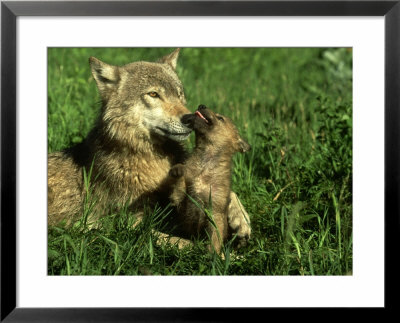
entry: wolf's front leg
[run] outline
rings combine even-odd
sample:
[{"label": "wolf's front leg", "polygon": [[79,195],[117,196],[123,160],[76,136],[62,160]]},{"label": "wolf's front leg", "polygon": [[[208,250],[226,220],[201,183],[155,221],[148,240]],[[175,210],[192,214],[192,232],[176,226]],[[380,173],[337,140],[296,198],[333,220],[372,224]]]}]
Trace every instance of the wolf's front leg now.
[{"label": "wolf's front leg", "polygon": [[230,203],[228,209],[228,223],[230,230],[232,234],[236,234],[239,241],[239,246],[245,245],[250,238],[251,232],[250,219],[248,214],[244,208],[236,194],[232,191],[230,194]]}]

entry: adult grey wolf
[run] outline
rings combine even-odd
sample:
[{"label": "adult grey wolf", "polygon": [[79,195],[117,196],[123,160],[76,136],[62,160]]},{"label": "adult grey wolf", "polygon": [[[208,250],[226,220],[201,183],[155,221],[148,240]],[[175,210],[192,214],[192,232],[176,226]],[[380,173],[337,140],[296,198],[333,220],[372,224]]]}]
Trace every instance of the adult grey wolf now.
[{"label": "adult grey wolf", "polygon": [[[156,62],[134,62],[120,67],[107,64],[93,57],[89,59],[92,73],[97,85],[102,101],[101,113],[93,129],[82,143],[60,152],[51,153],[48,157],[48,226],[61,224],[70,225],[82,216],[84,206],[88,199],[88,194],[84,173],[90,173],[91,184],[90,197],[94,204],[87,222],[94,223],[110,206],[138,205],[145,200],[156,200],[158,189],[166,179],[172,166],[183,161],[185,156],[183,144],[192,130],[180,121],[182,116],[190,113],[187,107],[182,84],[175,71],[179,53],[178,49]],[[247,214],[235,193],[231,192],[228,217],[231,228],[242,239],[248,239],[251,231]]]}]

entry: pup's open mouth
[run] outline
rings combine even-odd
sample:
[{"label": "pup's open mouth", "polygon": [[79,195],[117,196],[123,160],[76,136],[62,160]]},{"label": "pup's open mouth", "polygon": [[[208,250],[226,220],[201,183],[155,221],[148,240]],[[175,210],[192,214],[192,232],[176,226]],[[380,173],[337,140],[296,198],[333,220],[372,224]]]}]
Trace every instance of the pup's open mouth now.
[{"label": "pup's open mouth", "polygon": [[211,120],[209,119],[205,116],[198,110],[195,111],[195,115],[196,115],[206,122],[206,123],[211,124]]}]

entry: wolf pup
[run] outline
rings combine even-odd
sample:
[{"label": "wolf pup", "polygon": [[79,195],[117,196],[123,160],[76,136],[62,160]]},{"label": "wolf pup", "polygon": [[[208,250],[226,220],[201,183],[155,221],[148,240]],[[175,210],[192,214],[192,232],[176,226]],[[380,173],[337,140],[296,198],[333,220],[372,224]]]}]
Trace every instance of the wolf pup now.
[{"label": "wolf pup", "polygon": [[[169,173],[176,181],[171,196],[171,201],[177,208],[180,220],[179,222],[184,232],[190,235],[200,235],[206,231],[210,237],[211,243],[217,253],[220,253],[221,245],[226,239],[228,234],[228,206],[230,202],[232,158],[235,152],[247,152],[251,147],[239,134],[231,120],[224,116],[215,113],[201,104],[195,114],[183,116],[182,121],[188,123],[194,129],[196,136],[196,143],[193,153],[184,163],[173,166]],[[203,209],[211,206],[213,219],[211,221]]]}]

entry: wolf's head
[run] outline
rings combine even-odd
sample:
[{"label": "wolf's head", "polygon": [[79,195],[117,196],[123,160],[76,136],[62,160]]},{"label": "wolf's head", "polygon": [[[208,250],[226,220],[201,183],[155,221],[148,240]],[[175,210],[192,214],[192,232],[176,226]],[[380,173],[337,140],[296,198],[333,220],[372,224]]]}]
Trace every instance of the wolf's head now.
[{"label": "wolf's head", "polygon": [[93,76],[95,80],[103,102],[102,121],[106,130],[111,138],[121,141],[125,144],[132,146],[139,140],[154,141],[153,138],[162,139],[168,138],[177,141],[182,141],[188,138],[191,130],[181,122],[181,117],[189,112],[185,106],[186,102],[182,84],[175,71],[179,53],[178,49],[156,62],[135,62],[120,67],[107,64],[93,57],[89,60]]},{"label": "wolf's head", "polygon": [[195,113],[186,115],[182,119],[182,121],[192,128],[193,128],[196,134],[196,147],[200,147],[213,149],[216,151],[223,151],[229,154],[232,154],[238,152],[244,153],[250,150],[251,146],[240,136],[238,131],[232,120],[225,116],[214,112],[203,105],[200,105]]}]

